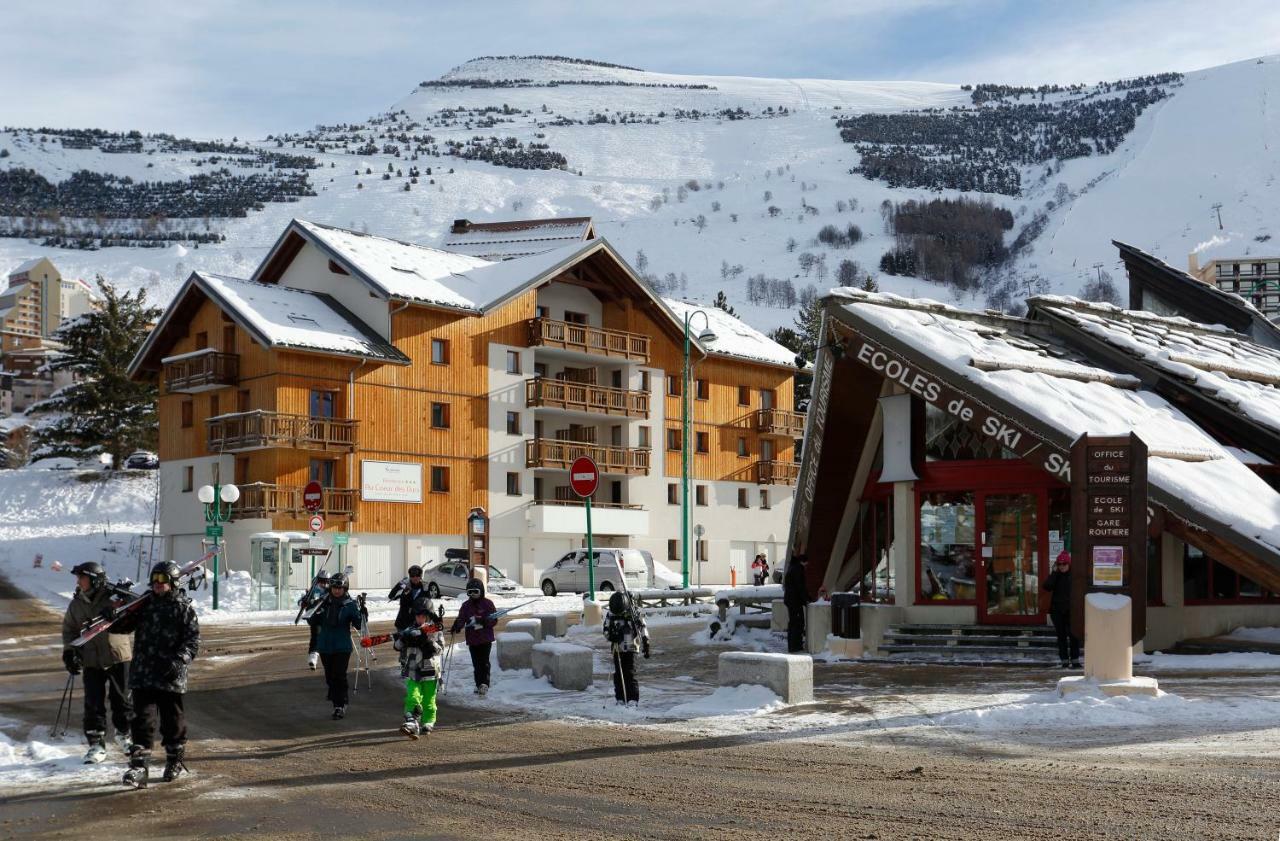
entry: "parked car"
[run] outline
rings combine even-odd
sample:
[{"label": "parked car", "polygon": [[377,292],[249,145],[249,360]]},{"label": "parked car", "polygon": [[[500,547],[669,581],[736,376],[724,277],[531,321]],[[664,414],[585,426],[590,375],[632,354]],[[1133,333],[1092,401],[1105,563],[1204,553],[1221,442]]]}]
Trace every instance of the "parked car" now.
[{"label": "parked car", "polygon": [[160,465],[160,461],[156,453],[147,451],[135,451],[125,458],[124,467],[128,469],[157,470]]},{"label": "parked car", "polygon": [[[605,592],[620,589],[624,584],[629,590],[648,587],[648,570],[644,558],[637,549],[620,548],[594,550],[594,573],[596,590]],[[566,554],[539,576],[540,586],[544,595],[553,596],[560,592],[582,593],[586,591],[589,584],[585,550],[576,550]]]},{"label": "parked car", "polygon": [[681,589],[683,585],[683,580],[681,575],[660,561],[656,561],[648,550],[638,550],[645,560],[648,572],[648,584],[649,588],[668,589]]},{"label": "parked car", "polygon": [[[464,561],[448,561],[424,570],[424,580],[428,596],[435,599],[444,596],[465,596],[466,584],[471,576],[469,565]],[[504,575],[502,571],[490,565],[486,567],[487,573],[486,592],[490,595],[515,595],[521,590],[518,584]]]}]

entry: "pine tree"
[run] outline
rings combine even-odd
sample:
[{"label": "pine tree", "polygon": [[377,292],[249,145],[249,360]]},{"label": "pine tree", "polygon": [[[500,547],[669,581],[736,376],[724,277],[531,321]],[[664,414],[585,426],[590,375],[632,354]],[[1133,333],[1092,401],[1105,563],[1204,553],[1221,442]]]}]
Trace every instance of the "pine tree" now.
[{"label": "pine tree", "polygon": [[865,291],[875,293],[880,291],[877,283],[872,275],[868,274],[865,278],[863,283],[860,288]]},{"label": "pine tree", "polygon": [[736,310],[730,305],[724,292],[720,289],[717,293],[713,302],[713,306],[722,310],[732,316],[736,316]]},{"label": "pine tree", "polygon": [[802,303],[797,314],[795,322],[795,330],[800,338],[800,345],[796,350],[799,355],[809,362],[814,360],[819,343],[822,313],[823,308],[820,298],[814,297],[806,302]]},{"label": "pine tree", "polygon": [[161,311],[147,305],[145,289],[122,295],[99,275],[97,284],[102,304],[99,309],[62,324],[52,337],[64,347],[48,364],[50,372],[71,372],[76,381],[33,407],[30,411],[49,414],[53,418],[40,428],[36,437],[36,456],[58,456],[82,457],[97,453],[110,453],[118,466],[133,449],[154,449],[158,432],[156,384],[132,381],[126,371]]}]

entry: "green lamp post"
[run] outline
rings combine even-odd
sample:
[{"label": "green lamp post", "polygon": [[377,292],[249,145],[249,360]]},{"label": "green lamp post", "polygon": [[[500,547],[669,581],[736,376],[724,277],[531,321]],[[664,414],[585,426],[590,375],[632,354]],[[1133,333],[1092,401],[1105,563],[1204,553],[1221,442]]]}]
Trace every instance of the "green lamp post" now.
[{"label": "green lamp post", "polygon": [[708,314],[702,310],[687,311],[684,317],[684,346],[682,388],[682,430],[681,445],[682,467],[681,498],[681,541],[682,587],[688,589],[690,577],[689,556],[689,495],[690,429],[691,425],[689,396],[692,367],[690,356],[691,344],[690,327],[694,316],[702,314],[705,327],[696,340],[703,346],[715,341],[717,337],[710,327]]},{"label": "green lamp post", "polygon": [[212,609],[216,611],[219,605],[219,583],[221,552],[219,551],[220,541],[223,535],[223,524],[231,518],[232,506],[240,497],[240,490],[235,484],[220,485],[215,483],[213,486],[207,485],[201,487],[197,494],[199,500],[204,506],[204,517],[206,521],[206,537],[213,538],[215,553],[213,564]]}]

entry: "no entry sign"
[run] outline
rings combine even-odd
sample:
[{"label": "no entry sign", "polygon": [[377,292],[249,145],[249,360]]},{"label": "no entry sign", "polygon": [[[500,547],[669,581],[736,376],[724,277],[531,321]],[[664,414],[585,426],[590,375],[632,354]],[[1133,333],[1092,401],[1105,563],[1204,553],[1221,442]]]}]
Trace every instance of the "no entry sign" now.
[{"label": "no entry sign", "polygon": [[573,461],[570,470],[570,481],[572,489],[578,496],[585,498],[593,495],[599,485],[599,472],[596,464],[590,457],[582,456]]},{"label": "no entry sign", "polygon": [[315,513],[321,509],[323,502],[323,490],[321,484],[317,481],[311,481],[304,487],[303,494],[303,501],[304,507],[308,512]]}]

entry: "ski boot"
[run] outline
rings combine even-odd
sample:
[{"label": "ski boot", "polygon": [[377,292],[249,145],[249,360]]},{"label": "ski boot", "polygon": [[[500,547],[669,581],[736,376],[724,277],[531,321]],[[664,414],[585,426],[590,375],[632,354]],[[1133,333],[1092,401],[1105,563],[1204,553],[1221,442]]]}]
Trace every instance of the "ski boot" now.
[{"label": "ski boot", "polygon": [[406,713],[404,721],[399,731],[413,740],[418,740],[420,732],[420,726],[417,717],[411,713]]},{"label": "ski boot", "polygon": [[308,663],[309,669],[313,671],[317,670],[317,666],[319,657],[318,652],[311,652],[308,657]]},{"label": "ski boot", "polygon": [[346,706],[344,705],[335,705],[333,709],[332,719],[336,721],[345,718]]},{"label": "ski boot", "polygon": [[132,748],[132,741],[129,733],[126,732],[116,731],[114,739],[117,745],[120,747],[123,754],[128,757]]},{"label": "ski boot", "polygon": [[482,684],[477,687],[476,693],[482,697],[486,696],[489,689],[489,686],[486,684]]},{"label": "ski boot", "polygon": [[129,768],[122,777],[123,784],[138,789],[146,788],[149,780],[148,760],[151,752],[135,745],[130,754]]},{"label": "ski boot", "polygon": [[85,733],[90,744],[83,760],[84,764],[98,764],[105,760],[106,756],[106,751],[104,739],[105,734],[100,731],[93,731]]},{"label": "ski boot", "polygon": [[184,746],[179,745],[175,747],[166,747],[166,762],[162,777],[163,782],[171,782],[183,773],[187,773],[188,770],[183,762],[183,758],[185,750]]}]

